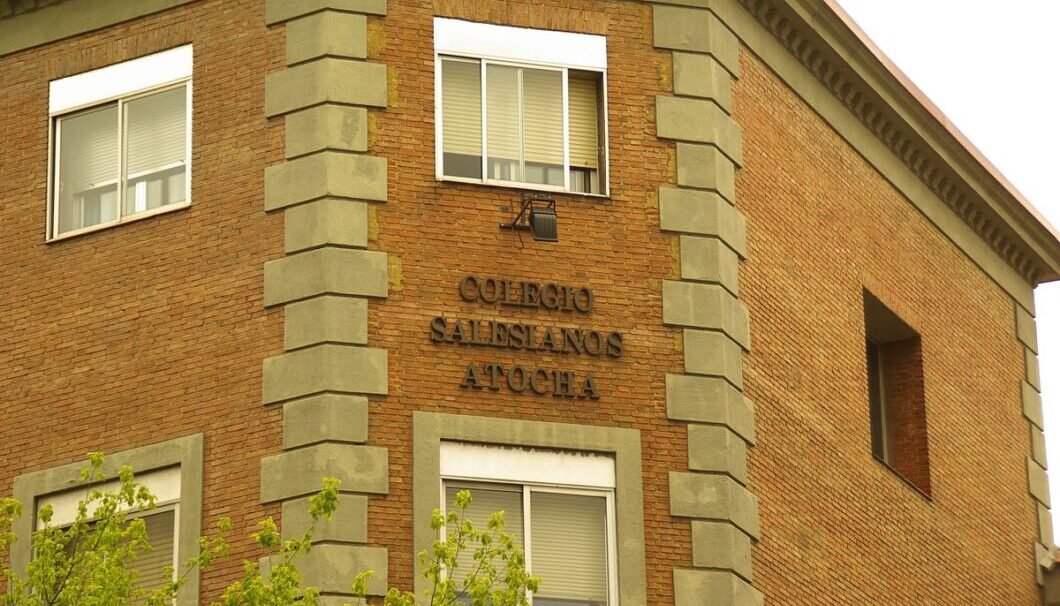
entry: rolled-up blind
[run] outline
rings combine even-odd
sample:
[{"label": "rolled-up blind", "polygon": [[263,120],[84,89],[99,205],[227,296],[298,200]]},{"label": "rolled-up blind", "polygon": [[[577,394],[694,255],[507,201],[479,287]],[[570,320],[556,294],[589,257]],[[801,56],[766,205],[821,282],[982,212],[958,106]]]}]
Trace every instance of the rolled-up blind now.
[{"label": "rolled-up blind", "polygon": [[481,156],[482,146],[481,68],[478,62],[442,60],[442,69],[443,152],[474,156]]},{"label": "rolled-up blind", "polygon": [[562,93],[562,72],[556,71],[523,68],[523,100],[524,158],[526,162],[558,166],[563,166],[563,116]]},{"label": "rolled-up blind", "polygon": [[125,106],[126,114],[126,160],[127,176],[131,178],[166,167],[186,162],[187,98],[186,85],[126,102]]},{"label": "rolled-up blind", "polygon": [[598,126],[599,122],[598,109],[598,84],[600,76],[596,74],[578,73],[571,71],[568,86],[570,151],[569,156],[571,167],[598,168],[599,157]]},{"label": "rolled-up blind", "polygon": [[[473,498],[464,513],[465,519],[469,519],[477,530],[485,532],[490,515],[497,511],[505,511],[506,532],[515,536],[517,544],[523,546],[523,523],[522,490],[497,490],[479,487],[464,487],[456,485],[447,485],[446,490],[447,511],[453,511],[458,490],[469,489]],[[475,570],[474,551],[479,545],[470,545],[458,556],[456,570],[452,572],[460,588],[465,578]]]},{"label": "rolled-up blind", "polygon": [[[518,74],[519,68],[497,65],[486,65],[487,149],[490,160],[498,160],[519,161],[520,129]],[[496,178],[501,175],[490,175]],[[522,177],[514,177],[517,181]]]},{"label": "rolled-up blind", "polygon": [[118,173],[118,112],[116,103],[97,109],[59,119],[59,152],[58,172],[61,196],[66,199],[80,192],[97,187],[102,184],[116,182]]},{"label": "rolled-up blind", "polygon": [[174,540],[176,517],[176,511],[170,510],[151,514],[144,517],[148,540],[152,551],[140,554],[131,566],[139,573],[139,587],[145,589],[157,589],[172,578],[164,576],[164,567],[174,565]]},{"label": "rolled-up blind", "polygon": [[607,585],[606,501],[604,497],[538,492],[532,492],[530,512],[531,540],[531,573],[542,580],[535,597],[601,604],[607,604]]}]

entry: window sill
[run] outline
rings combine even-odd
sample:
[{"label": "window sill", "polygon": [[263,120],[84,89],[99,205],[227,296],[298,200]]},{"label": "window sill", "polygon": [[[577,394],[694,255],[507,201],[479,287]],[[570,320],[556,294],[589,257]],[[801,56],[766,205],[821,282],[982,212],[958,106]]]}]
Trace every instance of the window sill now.
[{"label": "window sill", "polygon": [[122,225],[181,210],[191,207],[190,200],[183,203],[163,206],[152,210],[125,216],[110,222],[98,224],[67,232],[51,238],[46,239],[46,243],[50,244],[74,238],[95,232],[102,231]]},{"label": "window sill", "polygon": [[521,191],[527,191],[548,194],[554,194],[594,199],[594,201],[610,201],[610,193],[602,194],[579,192],[540,185],[506,181],[487,181],[444,176],[439,176],[435,179],[439,182],[467,184],[499,189],[511,189]]},{"label": "window sill", "polygon": [[873,453],[873,458],[877,463],[885,468],[921,497],[926,500],[928,504],[933,504],[933,498],[930,494],[925,492],[888,463]]}]

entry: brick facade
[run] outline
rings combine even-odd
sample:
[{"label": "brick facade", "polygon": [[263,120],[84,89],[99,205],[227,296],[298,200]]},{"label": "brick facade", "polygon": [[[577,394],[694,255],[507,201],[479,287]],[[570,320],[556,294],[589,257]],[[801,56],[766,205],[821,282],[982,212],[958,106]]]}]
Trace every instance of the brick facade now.
[{"label": "brick facade", "polygon": [[[367,544],[388,550],[388,583],[410,589],[414,580],[412,418],[419,411],[636,429],[642,442],[646,595],[652,606],[675,603],[674,570],[693,567],[692,521],[671,513],[671,472],[689,472],[689,436],[696,429],[667,417],[667,375],[685,372],[683,332],[663,321],[663,280],[681,280],[681,241],[660,226],[659,188],[676,184],[677,144],[656,136],[657,95],[674,95],[674,53],[653,47],[653,4],[629,0],[389,0],[384,15],[367,15],[367,61],[387,65],[386,106],[368,109],[367,154],[388,159],[386,202],[367,207],[367,251],[386,251],[388,292],[367,302],[367,345],[387,350],[387,390],[368,397],[367,444],[387,450],[389,492],[367,499]],[[282,451],[285,413],[277,403],[263,406],[262,361],[285,351],[285,317],[292,306],[264,308],[263,264],[285,255],[284,216],[263,210],[265,168],[285,162],[284,116],[266,117],[265,77],[285,69],[285,27],[268,26],[261,1],[203,0],[71,38],[0,56],[0,234],[0,398],[6,413],[0,427],[0,494],[9,494],[15,475],[75,461],[89,450],[119,451],[193,433],[205,434],[203,520],[230,515],[235,522],[233,557],[203,574],[201,597],[209,601],[241,573],[241,559],[256,557],[247,537],[257,519],[281,512],[278,504],[260,505],[262,458]],[[1031,547],[1039,540],[1039,507],[1027,496],[1027,424],[1019,406],[1026,359],[1013,317],[1013,299],[744,44],[731,92],[731,114],[743,133],[734,207],[747,219],[747,248],[740,252],[739,297],[747,309],[752,341],[743,363],[743,392],[753,403],[758,438],[748,455],[745,483],[758,498],[762,531],[753,548],[754,586],[769,604],[1040,604]],[[557,196],[560,242],[539,243],[496,227],[511,218],[521,198],[518,190],[435,180],[433,20],[435,16],[607,35],[611,197]],[[190,42],[195,48],[192,205],[179,211],[49,244],[44,243],[50,80]],[[930,477],[905,474],[931,497],[920,494],[871,456],[861,289],[868,288],[920,333]],[[431,343],[430,319],[442,316],[616,330],[624,335],[622,357],[609,359]],[[505,308],[460,300],[456,284],[466,274],[589,286],[597,299],[590,314]],[[459,387],[469,362],[562,368],[595,375],[602,396],[597,401]]]}]

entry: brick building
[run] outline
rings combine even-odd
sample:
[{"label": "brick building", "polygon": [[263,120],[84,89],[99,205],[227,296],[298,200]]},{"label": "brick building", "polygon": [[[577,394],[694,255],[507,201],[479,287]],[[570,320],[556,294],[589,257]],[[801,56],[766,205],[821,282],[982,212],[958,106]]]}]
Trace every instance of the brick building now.
[{"label": "brick building", "polygon": [[[303,569],[331,603],[341,603],[354,571],[374,569],[371,592],[421,586],[413,554],[431,543],[428,513],[468,486],[482,511],[504,507],[542,584],[534,604],[1042,604],[1045,567],[1053,558],[1032,293],[1036,284],[1060,278],[1060,237],[829,0],[2,0],[0,4],[0,335],[0,494],[68,507],[84,452],[103,449],[112,465],[131,463],[164,504],[148,518],[151,535],[182,561],[210,520],[230,515],[241,538],[269,514],[288,532],[305,526],[304,503],[326,475],[342,479],[342,504]],[[213,599],[257,551],[240,538],[233,555],[186,587],[180,604]],[[17,566],[31,557],[25,540],[11,556]]]}]

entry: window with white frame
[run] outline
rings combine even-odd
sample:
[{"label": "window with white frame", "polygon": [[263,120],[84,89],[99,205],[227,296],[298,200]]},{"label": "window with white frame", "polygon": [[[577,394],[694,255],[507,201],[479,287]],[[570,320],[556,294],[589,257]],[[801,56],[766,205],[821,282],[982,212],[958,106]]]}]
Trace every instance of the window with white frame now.
[{"label": "window with white frame", "polygon": [[[537,591],[528,596],[532,606],[614,606],[617,602],[614,489],[615,485],[614,458],[598,454],[475,444],[442,441],[440,454],[443,500],[447,508],[453,506],[458,490],[469,490],[473,499],[464,514],[478,528],[484,528],[489,517],[495,511],[504,510],[508,530],[523,547],[529,572],[542,580]],[[455,573],[458,580],[471,568],[472,554],[464,553],[459,558]]]},{"label": "window with white frame", "polygon": [[[175,567],[179,560],[177,552],[177,536],[179,516],[179,502],[181,482],[180,467],[176,466],[136,476],[135,481],[149,489],[156,498],[156,508],[146,511],[132,511],[127,514],[127,519],[140,518],[144,520],[147,538],[151,549],[139,555],[132,565],[138,573],[142,589],[157,589],[174,576],[165,577],[166,566]],[[50,524],[56,528],[72,525],[78,513],[79,503],[87,498],[90,488],[79,488],[37,498],[37,509],[46,504],[51,505],[53,512]],[[111,481],[98,488],[105,491],[115,490],[118,486],[117,481]]]},{"label": "window with white frame", "polygon": [[603,36],[529,29],[438,18],[434,22],[436,61],[436,110],[437,172],[440,179],[475,182],[600,195],[607,195],[606,40]]},{"label": "window with white frame", "polygon": [[186,206],[189,202],[192,47],[185,46],[50,82],[49,112],[51,117],[52,143],[48,239],[58,238]]}]

